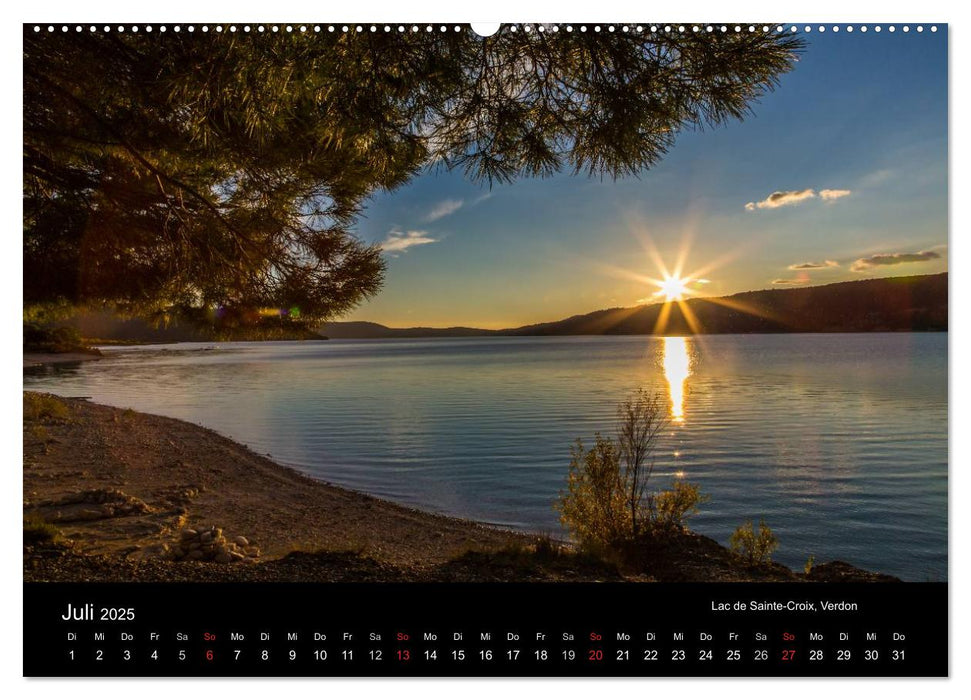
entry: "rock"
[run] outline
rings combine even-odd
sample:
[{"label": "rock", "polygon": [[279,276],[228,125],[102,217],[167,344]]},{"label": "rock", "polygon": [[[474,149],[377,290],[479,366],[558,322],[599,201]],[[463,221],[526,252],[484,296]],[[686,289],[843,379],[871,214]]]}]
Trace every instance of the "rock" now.
[{"label": "rock", "polygon": [[[44,502],[43,506],[58,508],[55,522],[87,521],[153,512],[151,507],[142,500],[115,489],[97,489],[72,493],[57,500]],[[84,506],[96,506],[92,508]]]},{"label": "rock", "polygon": [[831,562],[815,565],[806,577],[808,580],[843,583],[876,582],[901,582],[898,578],[885,574],[872,572],[857,568],[845,562],[836,560]]},{"label": "rock", "polygon": [[[105,513],[101,510],[87,509],[82,509],[84,510],[77,511],[73,520],[83,521],[87,521],[101,519],[105,517]],[[70,519],[64,518],[65,522]]]},{"label": "rock", "polygon": [[259,556],[259,549],[253,545],[248,538],[241,536],[230,538],[226,536],[221,528],[211,526],[203,529],[186,528],[179,532],[179,538],[165,557],[177,561],[181,560],[208,561],[225,564],[249,561],[255,561]]}]

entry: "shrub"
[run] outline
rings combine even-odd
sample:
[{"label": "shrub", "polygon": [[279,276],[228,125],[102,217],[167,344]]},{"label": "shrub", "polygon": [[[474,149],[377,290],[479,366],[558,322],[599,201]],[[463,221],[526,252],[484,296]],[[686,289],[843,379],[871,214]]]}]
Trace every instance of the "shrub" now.
[{"label": "shrub", "polygon": [[635,538],[642,533],[651,513],[644,514],[644,497],[646,488],[654,468],[654,456],[660,434],[668,424],[667,412],[659,394],[649,394],[642,388],[619,405],[617,411],[617,450],[619,459],[623,466],[621,474],[621,487],[630,522],[630,535]]},{"label": "shrub", "polygon": [[46,444],[50,439],[50,435],[45,426],[38,424],[34,424],[30,429],[29,433],[34,440]]},{"label": "shrub", "polygon": [[671,490],[648,494],[647,487],[654,468],[654,458],[659,436],[668,423],[665,406],[658,394],[650,395],[641,389],[618,406],[618,424],[616,441],[596,433],[594,446],[588,451],[580,439],[573,448],[566,489],[555,506],[563,524],[586,551],[602,556],[633,551],[648,537],[683,526],[686,519],[698,511],[698,505],[707,500],[698,487],[681,480],[675,481]]},{"label": "shrub", "polygon": [[626,490],[622,479],[617,448],[614,442],[596,433],[594,446],[587,451],[579,438],[571,451],[571,461],[568,475],[566,492],[562,494],[556,506],[563,524],[584,548],[595,551],[610,547],[631,535],[630,514],[625,501]]},{"label": "shrub", "polygon": [[53,525],[45,521],[37,515],[25,515],[23,519],[23,533],[24,545],[50,544],[56,542],[60,535],[60,531]]},{"label": "shrub", "polygon": [[545,532],[537,538],[534,546],[534,550],[537,557],[541,559],[550,559],[559,555],[561,551],[561,547],[559,543],[554,540],[552,534]]},{"label": "shrub", "polygon": [[673,483],[673,488],[653,495],[651,499],[652,520],[656,526],[667,528],[683,528],[687,518],[699,511],[699,505],[709,500],[708,496],[701,493],[698,485],[689,483],[679,479]]},{"label": "shrub", "polygon": [[749,565],[762,565],[771,562],[771,553],[777,549],[778,541],[776,537],[765,523],[764,519],[760,519],[758,531],[756,534],[751,520],[746,521],[743,525],[736,529],[730,538],[731,549]]},{"label": "shrub", "polygon": [[810,575],[815,564],[815,560],[814,555],[810,555],[808,558],[806,563],[804,567],[804,572],[806,576]]},{"label": "shrub", "polygon": [[47,394],[27,393],[23,394],[23,416],[25,420],[66,419],[70,416],[70,410],[67,404],[57,397]]},{"label": "shrub", "polygon": [[23,326],[23,340],[25,352],[51,352],[56,353],[69,352],[88,349],[83,342],[79,330],[73,327],[67,326],[50,327],[34,323],[25,322]]}]

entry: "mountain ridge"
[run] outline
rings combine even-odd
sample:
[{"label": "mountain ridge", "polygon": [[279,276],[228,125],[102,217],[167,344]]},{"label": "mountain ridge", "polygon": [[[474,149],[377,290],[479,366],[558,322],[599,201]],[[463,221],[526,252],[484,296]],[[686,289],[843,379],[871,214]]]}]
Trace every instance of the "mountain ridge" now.
[{"label": "mountain ridge", "polygon": [[[677,303],[668,305],[670,312],[665,324],[658,323],[665,302],[628,307],[613,307],[570,316],[562,319],[497,330],[458,326],[443,328],[426,327],[394,328],[367,321],[341,321],[326,323],[317,330],[323,336],[335,339],[576,335],[693,335],[692,321],[701,334],[812,332],[943,331],[948,329],[948,272],[936,274],[872,279],[796,288],[746,291],[722,297],[698,297],[682,302],[689,311],[688,317]],[[154,327],[141,319],[122,319],[106,311],[81,314],[68,321],[82,336],[97,343],[147,343],[218,340],[203,329],[177,322],[165,327]],[[320,339],[310,328],[291,339]]]},{"label": "mountain ridge", "polygon": [[[697,297],[678,303],[659,302],[631,307],[614,307],[571,316],[563,319],[497,330],[464,327],[436,328],[425,327],[395,328],[365,321],[333,322],[322,325],[320,332],[330,338],[387,338],[551,335],[668,335],[746,333],[926,331],[946,331],[948,326],[948,272],[929,275],[906,276],[842,282],[788,289],[768,289],[747,291],[721,297]],[[665,307],[669,309],[668,319],[660,319]]]}]

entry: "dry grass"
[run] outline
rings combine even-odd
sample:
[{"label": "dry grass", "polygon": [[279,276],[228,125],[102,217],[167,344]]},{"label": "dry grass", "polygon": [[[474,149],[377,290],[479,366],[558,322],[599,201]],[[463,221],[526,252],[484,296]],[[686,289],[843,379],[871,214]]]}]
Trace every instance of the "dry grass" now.
[{"label": "dry grass", "polygon": [[68,420],[71,414],[70,409],[66,403],[57,397],[49,394],[42,394],[31,392],[25,392],[23,396],[23,410],[24,420],[34,421],[55,420]]},{"label": "dry grass", "polygon": [[25,545],[29,545],[50,544],[56,542],[60,537],[60,531],[57,527],[34,515],[25,515],[23,518],[23,537]]}]

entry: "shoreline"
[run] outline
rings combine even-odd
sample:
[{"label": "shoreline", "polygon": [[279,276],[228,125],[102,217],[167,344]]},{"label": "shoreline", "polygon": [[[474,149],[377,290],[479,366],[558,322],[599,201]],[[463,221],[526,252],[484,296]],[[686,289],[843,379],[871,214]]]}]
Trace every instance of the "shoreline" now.
[{"label": "shoreline", "polygon": [[31,352],[23,354],[23,367],[26,368],[47,365],[65,364],[101,360],[104,356],[99,351],[91,352],[79,352],[49,353]]},{"label": "shoreline", "polygon": [[[411,508],[326,483],[279,464],[207,428],[174,419],[45,394],[24,391],[24,518],[56,530],[52,542],[25,544],[24,581],[219,581],[242,580],[314,581],[607,581],[890,581],[896,578],[863,571],[840,561],[817,565],[808,576],[777,564],[749,568],[716,541],[688,530],[664,541],[645,571],[625,571],[616,565],[575,552],[571,546],[542,537]],[[219,561],[189,550],[216,552],[210,539],[223,543]]]}]

